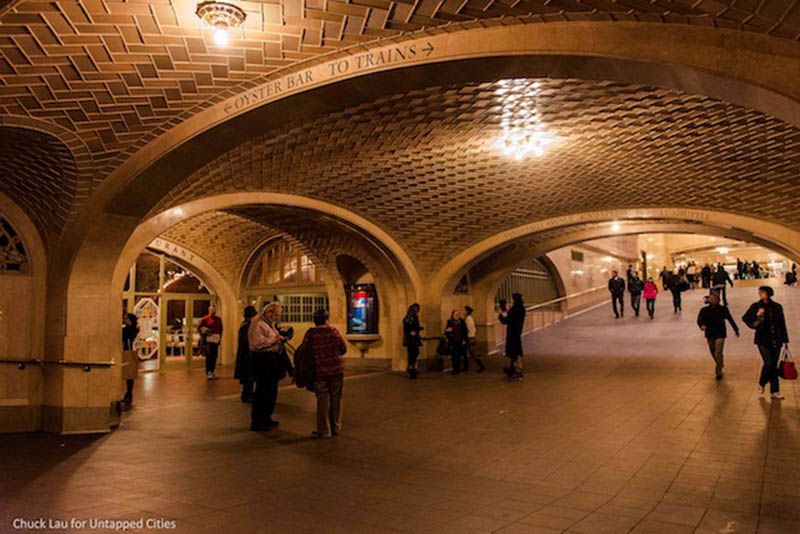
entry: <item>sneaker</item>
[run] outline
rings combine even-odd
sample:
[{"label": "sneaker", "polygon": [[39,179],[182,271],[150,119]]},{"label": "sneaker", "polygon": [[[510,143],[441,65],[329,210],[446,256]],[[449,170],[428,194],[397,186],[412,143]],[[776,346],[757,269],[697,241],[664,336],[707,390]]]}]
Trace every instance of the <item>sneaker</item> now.
[{"label": "sneaker", "polygon": [[764,395],[765,393],[765,386],[759,386],[759,393],[760,395]]},{"label": "sneaker", "polygon": [[216,373],[212,373],[211,376],[211,378],[215,380],[219,378],[217,374]]},{"label": "sneaker", "polygon": [[212,373],[206,373],[206,379],[208,380],[212,380],[213,378],[213,377]]},{"label": "sneaker", "polygon": [[782,400],[785,398],[782,394],[778,393],[772,393],[771,396],[772,399],[778,400]]},{"label": "sneaker", "polygon": [[315,438],[320,439],[329,439],[332,437],[331,434],[324,434],[317,431],[312,431],[311,435]]}]

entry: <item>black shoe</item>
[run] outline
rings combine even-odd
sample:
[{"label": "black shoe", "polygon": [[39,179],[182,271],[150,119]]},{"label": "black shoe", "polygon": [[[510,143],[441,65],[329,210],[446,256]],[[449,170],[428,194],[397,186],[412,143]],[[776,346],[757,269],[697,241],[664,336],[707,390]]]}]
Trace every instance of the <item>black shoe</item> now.
[{"label": "black shoe", "polygon": [[452,375],[456,375],[460,374],[460,371],[453,370],[450,374]]},{"label": "black shoe", "polygon": [[271,419],[267,422],[267,426],[271,428],[274,428],[279,426],[279,422],[274,420],[271,420]]},{"label": "black shoe", "polygon": [[262,432],[270,430],[270,426],[260,425],[252,425],[251,423],[250,429],[251,431],[258,432]]}]

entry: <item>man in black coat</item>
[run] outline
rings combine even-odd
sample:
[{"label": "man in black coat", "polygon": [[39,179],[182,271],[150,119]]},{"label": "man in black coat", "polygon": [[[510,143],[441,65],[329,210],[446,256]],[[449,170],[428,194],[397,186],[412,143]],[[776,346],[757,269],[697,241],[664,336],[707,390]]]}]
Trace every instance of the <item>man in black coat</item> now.
[{"label": "man in black coat", "polygon": [[728,321],[735,332],[737,338],[740,334],[739,329],[731,315],[729,309],[725,306],[720,305],[720,299],[718,294],[712,293],[708,298],[708,304],[700,310],[697,320],[698,327],[704,332],[713,359],[716,365],[715,372],[717,380],[721,380],[723,376],[724,360],[724,344],[727,336],[726,321]]},{"label": "man in black coat", "polygon": [[724,306],[728,305],[726,288],[728,283],[733,288],[733,281],[728,273],[720,263],[716,272],[712,276],[712,289],[720,295]]},{"label": "man in black coat", "polygon": [[617,319],[624,315],[624,293],[626,285],[624,280],[618,276],[618,272],[616,271],[612,271],[612,275],[608,283],[608,289],[611,294],[612,304],[612,308]]},{"label": "man in black coat", "polygon": [[709,264],[705,264],[701,271],[702,287],[705,289],[710,289],[711,286],[712,270]]},{"label": "man in black coat", "polygon": [[780,400],[784,398],[780,393],[778,367],[783,347],[788,346],[789,338],[782,306],[773,300],[774,290],[768,286],[760,286],[759,291],[759,301],[752,304],[742,319],[749,327],[755,330],[754,341],[763,360],[763,364],[759,381],[760,391],[763,395],[767,383],[770,383],[770,392],[773,399]]}]

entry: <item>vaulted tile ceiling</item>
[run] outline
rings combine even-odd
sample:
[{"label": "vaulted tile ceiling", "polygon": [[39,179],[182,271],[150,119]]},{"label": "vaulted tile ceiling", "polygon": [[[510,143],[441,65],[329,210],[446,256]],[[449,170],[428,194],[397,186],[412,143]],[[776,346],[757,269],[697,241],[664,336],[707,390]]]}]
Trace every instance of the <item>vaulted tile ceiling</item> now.
[{"label": "vaulted tile ceiling", "polygon": [[501,132],[500,83],[437,87],[384,98],[319,118],[301,127],[270,132],[241,145],[204,167],[173,190],[153,212],[205,195],[237,190],[276,191],[306,195],[347,207],[377,222],[407,248],[422,271],[442,264],[462,247],[509,228],[543,218],[584,211],[647,206],[695,206],[763,217],[800,228],[800,130],[763,114],[704,97],[648,87],[573,80],[542,80],[537,104],[545,130],[561,139],[543,157],[517,161],[504,155],[494,145]]},{"label": "vaulted tile ceiling", "polygon": [[[209,29],[204,29],[195,15],[195,0],[157,0],[127,1],[71,0],[55,2],[5,0],[0,3],[0,116],[36,120],[68,132],[86,146],[92,181],[89,187],[68,182],[57,196],[72,199],[67,211],[74,212],[90,190],[146,139],[173,126],[205,107],[225,93],[283,67],[342,47],[418,29],[464,21],[505,17],[524,22],[592,20],[690,24],[743,30],[795,41],[800,39],[800,3],[796,0],[720,0],[715,2],[675,0],[642,1],[636,0],[505,0],[411,1],[357,0],[349,3],[330,0],[298,0],[237,2],[248,15],[243,28],[234,32],[227,48],[215,46]],[[54,215],[36,215],[48,234],[57,235],[66,221],[62,208],[45,199],[39,208]],[[0,174],[1,190],[15,194],[26,187],[14,182],[13,174]]]}]

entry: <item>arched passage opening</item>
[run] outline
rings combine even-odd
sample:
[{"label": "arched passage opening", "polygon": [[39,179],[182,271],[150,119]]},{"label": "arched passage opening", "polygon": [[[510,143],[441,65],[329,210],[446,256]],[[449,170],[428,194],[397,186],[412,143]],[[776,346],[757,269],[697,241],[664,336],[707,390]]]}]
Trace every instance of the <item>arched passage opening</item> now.
[{"label": "arched passage opening", "polygon": [[[498,290],[513,272],[533,258],[550,255],[555,251],[571,252],[570,246],[589,241],[659,233],[710,236],[758,245],[793,262],[800,260],[798,233],[794,230],[758,219],[711,211],[698,212],[683,209],[663,208],[658,210],[638,209],[575,214],[520,227],[492,238],[468,251],[445,267],[434,279],[434,283],[446,280],[442,290],[443,300],[448,297],[466,274],[471,281],[471,297],[484,349],[491,352],[504,334],[496,329],[496,302]],[[606,252],[602,258],[609,262],[600,272],[593,286],[566,289],[565,293],[581,297],[571,303],[567,300],[559,305],[560,318],[569,313],[605,299],[605,286],[608,274],[613,269],[623,274],[627,266],[632,264],[639,269],[647,268],[647,257],[641,258],[635,245],[630,253],[612,257]],[[567,264],[560,269],[561,279],[565,280],[576,273]],[[648,275],[660,272],[662,266],[650,265]],[[457,261],[464,261],[463,267],[454,269]],[[537,326],[532,321],[529,330]],[[481,336],[481,325],[485,331]]]},{"label": "arched passage opening", "polygon": [[[334,324],[345,325],[345,303],[344,286],[338,276],[335,259],[344,254],[354,256],[367,268],[384,300],[381,310],[379,339],[371,340],[368,357],[381,359],[392,365],[393,355],[388,348],[398,343],[397,334],[388,325],[399,322],[399,309],[413,294],[415,275],[405,268],[411,264],[400,247],[375,225],[341,208],[303,197],[264,193],[223,195],[205,198],[162,212],[138,227],[116,258],[106,252],[95,257],[84,275],[93,280],[94,294],[88,296],[84,286],[70,284],[74,295],[75,313],[68,314],[68,321],[80,322],[82,331],[91,323],[93,335],[83,334],[78,339],[66,336],[65,347],[68,353],[82,346],[97,358],[119,358],[118,334],[119,294],[134,262],[144,248],[160,238],[196,252],[233,288],[232,297],[219,301],[225,311],[224,322],[230,326],[224,339],[230,355],[235,344],[233,335],[245,298],[241,282],[248,261],[266,237],[283,235],[302,245],[312,253],[325,273]],[[94,310],[105,309],[109,315],[101,314],[84,322],[77,312],[91,302]],[[222,361],[230,362],[233,357],[229,356]],[[107,283],[109,290],[100,289]]]}]

